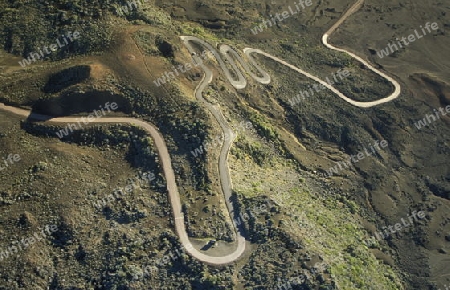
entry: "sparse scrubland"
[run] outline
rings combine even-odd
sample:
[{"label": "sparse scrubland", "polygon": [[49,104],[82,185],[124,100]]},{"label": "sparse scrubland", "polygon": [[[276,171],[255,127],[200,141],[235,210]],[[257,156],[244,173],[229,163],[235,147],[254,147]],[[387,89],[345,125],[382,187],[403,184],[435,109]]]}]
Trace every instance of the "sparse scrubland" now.
[{"label": "sparse scrubland", "polygon": [[[421,99],[406,89],[400,99],[383,106],[365,110],[351,106],[325,90],[293,107],[287,101],[312,84],[310,80],[264,58],[255,56],[272,77],[270,85],[251,84],[237,92],[226,80],[212,58],[205,61],[217,76],[207,91],[207,100],[219,106],[230,125],[251,121],[252,129],[239,132],[230,151],[228,162],[233,185],[233,198],[241,212],[250,217],[243,222],[249,246],[243,257],[231,265],[214,267],[202,264],[185,253],[175,233],[164,177],[153,141],[141,128],[122,125],[90,125],[61,139],[56,134],[61,126],[26,120],[0,111],[0,147],[3,153],[20,153],[21,160],[0,174],[0,253],[12,240],[32,234],[46,224],[57,224],[58,230],[40,243],[0,262],[0,289],[273,289],[295,278],[304,277],[303,284],[291,287],[299,289],[423,289],[442,285],[446,275],[439,268],[449,269],[444,257],[449,250],[450,233],[448,216],[443,209],[448,205],[448,169],[441,161],[448,159],[448,133],[436,137],[436,148],[425,142],[408,122],[421,112],[427,112]],[[172,4],[149,1],[125,15],[117,15],[117,9],[127,3],[113,1],[40,1],[29,3],[10,1],[0,3],[0,42],[4,50],[0,53],[0,101],[51,116],[82,116],[108,101],[117,102],[119,109],[112,115],[140,118],[155,125],[163,135],[169,149],[180,193],[189,236],[199,245],[213,238],[225,243],[233,240],[233,228],[221,192],[217,166],[219,147],[209,150],[197,158],[190,152],[222,132],[214,118],[192,95],[204,72],[193,69],[173,82],[156,87],[153,81],[173,66],[193,61],[178,39],[179,35],[194,35],[212,44],[225,43],[240,49],[248,46],[262,49],[323,78],[340,68],[347,68],[352,73],[336,88],[360,101],[376,100],[390,93],[390,85],[348,57],[328,50],[320,44],[320,34],[336,20],[348,3],[316,4],[303,14],[253,37],[249,31],[266,12],[285,4],[268,4],[263,7],[255,0],[236,5],[218,1]],[[368,247],[362,242],[378,229],[419,208],[426,211],[428,218],[409,230]],[[369,157],[331,178],[322,174],[337,162],[359,151],[374,140],[389,140],[390,147],[385,152]],[[64,32],[81,30],[81,39],[49,55],[47,59],[22,68],[17,63],[45,43],[52,43]],[[408,88],[427,88],[435,103],[450,104],[448,85],[425,75],[405,75],[397,71]],[[141,176],[143,172],[153,172],[156,178],[98,209],[92,203]],[[367,48],[351,34],[358,26],[345,24],[335,36],[337,45],[349,47],[363,55]],[[394,4],[385,2],[379,8],[366,4],[355,22],[371,23]],[[145,267],[175,251],[182,253],[158,267],[158,271],[146,275]],[[252,216],[252,211],[262,205],[268,209]],[[402,58],[403,51],[389,58]],[[375,40],[368,40],[369,46],[375,46]],[[402,9],[413,9],[405,4]]]}]

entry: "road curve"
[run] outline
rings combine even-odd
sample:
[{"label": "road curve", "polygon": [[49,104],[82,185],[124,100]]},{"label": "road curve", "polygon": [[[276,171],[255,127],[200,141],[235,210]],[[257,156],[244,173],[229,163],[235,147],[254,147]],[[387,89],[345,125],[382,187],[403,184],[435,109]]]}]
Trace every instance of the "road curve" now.
[{"label": "road curve", "polygon": [[392,78],[374,67],[362,58],[346,50],[334,47],[328,43],[328,38],[347,18],[360,9],[365,0],[359,0],[349,8],[340,18],[322,37],[322,42],[327,48],[341,52],[346,53],[366,66],[372,71],[389,81],[394,86],[394,90],[388,97],[374,101],[363,102],[354,100],[346,96],[338,90],[328,83],[313,75],[297,67],[292,65],[277,57],[257,49],[249,48],[244,48],[244,52],[247,56],[252,64],[261,72],[262,70],[252,57],[251,54],[255,53],[260,54],[286,66],[323,85],[348,103],[358,107],[366,108],[388,102],[393,100],[399,96],[401,92],[400,84]]},{"label": "road curve", "polygon": [[[270,83],[270,77],[256,62],[250,54],[256,53],[263,55],[288,67],[325,86],[344,100],[357,107],[369,107],[388,102],[398,97],[400,93],[400,85],[393,79],[375,68],[361,58],[348,51],[334,47],[328,43],[328,38],[348,17],[362,6],[364,0],[358,0],[322,37],[323,44],[333,50],[346,53],[359,61],[376,73],[386,79],[394,85],[395,90],[390,96],[376,101],[366,102],[360,102],[352,100],[321,79],[276,57],[257,49],[245,48],[244,51],[250,62],[258,72],[260,76],[254,74],[246,62],[242,60],[238,53],[226,45],[221,45],[220,52],[228,62],[235,72],[237,80],[233,79],[228,68],[218,52],[207,42],[192,36],[183,36],[181,37],[190,53],[194,52],[194,48],[188,42],[196,42],[206,47],[212,52],[231,84],[237,89],[244,89],[248,83],[231,56],[237,59],[251,77],[262,84]],[[238,259],[245,251],[245,240],[238,226],[234,223],[235,231],[237,238],[237,247],[235,251],[225,256],[215,257],[206,255],[193,247],[190,241],[185,227],[180,198],[173,169],[171,165],[171,159],[163,137],[157,129],[151,124],[138,119],[125,117],[115,118],[104,118],[93,120],[93,123],[115,124],[120,123],[138,126],[147,131],[153,139],[160,158],[164,174],[166,179],[170,202],[172,207],[176,232],[185,250],[193,257],[202,262],[212,265],[222,265],[231,263]],[[232,185],[227,162],[229,151],[235,135],[227,123],[219,108],[207,102],[202,96],[202,92],[212,80],[212,71],[205,66],[196,55],[192,55],[194,59],[200,65],[205,72],[202,80],[195,90],[195,97],[208,108],[220,125],[225,135],[232,138],[225,138],[219,157],[219,169],[221,185],[229,212],[231,217],[235,217],[237,213],[230,201]],[[0,102],[0,109],[28,118],[54,123],[66,124],[79,122],[77,117],[65,117],[53,118],[49,116],[34,114],[27,110],[5,105]]]},{"label": "road curve", "polygon": [[[377,69],[360,57],[346,50],[334,47],[328,43],[328,38],[347,18],[360,9],[365,0],[357,0],[322,37],[322,42],[328,48],[337,51],[345,53],[357,60],[366,66],[372,71],[389,81],[394,87],[394,91],[388,96],[379,100],[364,102],[360,101],[356,101],[346,96],[327,82],[275,56],[257,49],[247,47],[243,49],[250,62],[256,69],[262,77],[255,75],[248,66],[247,62],[243,60],[237,52],[227,45],[223,44],[219,47],[220,52],[225,58],[233,69],[238,80],[233,79],[228,68],[222,59],[220,54],[208,43],[196,37],[190,36],[180,36],[191,53],[196,52],[189,44],[189,42],[196,42],[204,46],[212,52],[230,83],[237,89],[242,89],[246,87],[247,82],[243,75],[230,55],[231,54],[236,58],[249,75],[258,82],[265,84],[270,83],[271,79],[267,72],[264,71],[253,58],[252,55],[254,53],[262,55],[288,67],[297,72],[321,84],[330,90],[342,99],[351,104],[358,107],[367,108],[391,101],[398,97],[401,92],[400,84],[394,79]],[[202,67],[209,78],[209,70],[202,63]],[[201,63],[196,55],[193,55],[194,60]]]},{"label": "road curve", "polygon": [[[143,128],[147,132],[148,132],[154,141],[161,163],[162,168],[166,179],[168,192],[174,218],[176,232],[185,250],[193,257],[205,263],[212,265],[223,265],[235,261],[243,252],[245,248],[245,238],[239,239],[238,247],[235,252],[225,256],[215,257],[206,255],[193,247],[189,239],[184,222],[184,216],[182,212],[180,198],[173,169],[171,163],[171,159],[165,142],[163,137],[156,127],[147,122],[138,119],[125,117],[105,117],[96,119],[90,123],[99,124],[117,124],[117,123],[133,125]],[[30,111],[10,106],[0,103],[0,110],[7,111],[23,117],[48,123],[60,124],[77,123],[80,118],[70,117],[62,117],[54,118],[50,116],[32,113]]]},{"label": "road curve", "polygon": [[322,37],[322,43],[328,48],[337,51],[345,53],[354,58],[366,66],[372,71],[389,81],[394,87],[394,91],[387,97],[379,100],[368,102],[360,102],[345,100],[358,107],[370,107],[391,101],[398,97],[401,92],[401,87],[399,83],[394,79],[379,70],[375,68],[365,60],[349,51],[335,47],[328,43],[328,39],[333,32],[351,15],[360,9],[364,2],[364,0],[358,0],[355,4],[350,7],[343,15]]},{"label": "road curve", "polygon": [[[202,79],[195,89],[195,98],[201,103],[210,111],[219,124],[225,136],[229,136],[231,138],[224,138],[219,157],[218,167],[221,187],[229,214],[232,221],[236,237],[237,247],[235,251],[231,254],[236,260],[245,252],[245,239],[243,236],[243,230],[242,226],[237,225],[234,217],[237,217],[239,213],[235,209],[231,201],[232,189],[232,183],[227,162],[230,148],[235,137],[235,134],[228,124],[220,110],[203,98],[202,94],[204,89],[212,82],[213,76],[212,71],[200,61],[200,57],[196,56],[194,47],[191,46],[190,42],[196,42],[206,47],[215,57],[231,84],[236,88],[244,88],[247,83],[244,77],[233,60],[226,55],[226,49],[221,50],[221,54],[225,54],[230,64],[235,71],[238,80],[234,80],[219,53],[208,43],[198,38],[191,36],[180,36],[183,42],[197,64],[203,69],[205,73]],[[256,78],[263,82],[270,82],[270,78],[267,74],[263,74],[263,79],[251,74]]]},{"label": "road curve", "polygon": [[[207,48],[214,56],[229,82],[237,89],[242,89],[246,87],[247,82],[243,74],[236,64],[235,58],[248,74],[255,80],[263,84],[268,84],[271,80],[270,75],[260,67],[250,54],[257,53],[267,57],[292,69],[321,84],[336,94],[341,98],[354,106],[366,108],[388,102],[398,97],[400,93],[400,85],[393,79],[375,68],[361,58],[348,51],[331,46],[327,41],[328,37],[351,15],[355,12],[360,9],[364,1],[358,0],[355,4],[351,6],[333,26],[323,35],[322,40],[325,46],[331,49],[346,53],[359,61],[365,65],[370,69],[393,84],[395,89],[393,93],[389,96],[379,100],[367,102],[356,101],[346,96],[338,90],[326,82],[315,76],[274,56],[257,49],[247,48],[243,50],[249,61],[261,76],[255,75],[247,63],[242,59],[240,55],[229,46],[224,44],[220,45],[219,49],[220,53],[208,43],[203,40],[193,36],[180,36],[181,39],[196,63],[204,70],[205,74],[195,90],[195,95],[196,99],[209,109],[221,127],[225,135],[232,136],[229,139],[225,138],[221,150],[219,158],[219,171],[221,186],[231,218],[237,214],[232,203],[230,201],[232,184],[227,163],[228,155],[235,135],[227,123],[219,108],[206,101],[202,96],[202,92],[212,80],[213,75],[211,70],[205,66],[198,56],[196,55],[196,51],[190,43],[195,42]],[[230,256],[238,258],[242,255],[245,249],[245,240],[234,220],[233,221],[234,228],[237,236],[238,247]],[[233,70],[237,80],[233,78],[230,72],[229,68],[230,66]],[[227,60],[228,66],[226,65],[221,56]]]}]

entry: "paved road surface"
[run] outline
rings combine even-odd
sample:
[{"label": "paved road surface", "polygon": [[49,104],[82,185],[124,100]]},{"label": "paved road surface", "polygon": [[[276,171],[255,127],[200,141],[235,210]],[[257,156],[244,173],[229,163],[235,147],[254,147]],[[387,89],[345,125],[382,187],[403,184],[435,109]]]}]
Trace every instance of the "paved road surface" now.
[{"label": "paved road surface", "polygon": [[[292,69],[325,86],[344,100],[355,106],[366,108],[388,102],[398,97],[400,93],[400,85],[393,79],[375,68],[361,58],[352,53],[328,44],[328,38],[348,17],[362,6],[364,0],[358,0],[322,37],[323,44],[333,50],[346,53],[361,62],[373,71],[393,84],[395,91],[387,97],[376,101],[366,102],[354,101],[321,79],[276,57],[257,49],[245,48],[244,51],[254,69],[258,72],[259,76],[253,73],[246,61],[242,60],[238,53],[226,45],[221,45],[218,52],[207,42],[192,36],[182,36],[181,38],[190,52],[195,51],[189,42],[195,42],[206,47],[211,51],[230,82],[238,90],[246,87],[247,82],[234,60],[236,59],[253,79],[263,84],[270,84],[270,77],[256,62],[250,54],[257,53],[263,55]],[[170,158],[164,139],[156,127],[151,124],[138,119],[130,118],[117,118],[104,117],[95,120],[91,123],[120,123],[138,126],[146,130],[153,139],[160,158],[162,167],[167,183],[167,188],[175,222],[175,229],[183,246],[190,255],[203,262],[213,265],[222,265],[234,262],[245,252],[245,239],[242,235],[242,229],[234,224],[237,246],[233,252],[225,256],[215,257],[209,256],[194,248],[190,241],[185,227],[183,214],[181,210],[181,204],[175,177]],[[195,96],[202,104],[208,108],[220,125],[224,133],[232,138],[226,138],[220,152],[218,165],[221,185],[230,217],[236,217],[237,213],[230,199],[231,195],[232,184],[227,163],[228,154],[235,135],[227,123],[219,107],[208,103],[202,96],[202,92],[212,80],[212,71],[203,64],[199,64],[205,72],[204,77],[195,90]],[[0,102],[0,109],[14,113],[24,117],[28,117],[48,123],[76,123],[79,118],[69,117],[53,118],[49,116],[34,114],[30,115],[30,111],[6,105]],[[237,76],[237,80],[233,79],[228,67],[220,56],[223,55]],[[195,61],[200,62],[198,56],[192,55]]]}]

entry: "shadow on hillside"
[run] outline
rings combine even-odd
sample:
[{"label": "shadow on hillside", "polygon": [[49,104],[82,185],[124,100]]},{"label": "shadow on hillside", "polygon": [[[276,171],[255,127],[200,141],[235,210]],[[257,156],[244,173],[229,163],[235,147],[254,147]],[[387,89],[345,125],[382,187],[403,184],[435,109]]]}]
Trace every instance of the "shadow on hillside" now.
[{"label": "shadow on hillside", "polygon": [[[33,119],[31,115],[44,115],[54,117],[70,116],[76,114],[89,114],[94,113],[94,110],[101,111],[96,114],[102,115],[101,109],[103,109],[105,113],[109,113],[105,106],[108,102],[110,106],[113,102],[117,103],[118,108],[114,112],[122,112],[128,114],[130,114],[132,110],[131,106],[126,98],[120,95],[105,91],[93,91],[91,92],[76,93],[70,92],[57,98],[39,100],[33,105],[31,114],[29,119]],[[112,113],[113,109],[109,109]]]}]

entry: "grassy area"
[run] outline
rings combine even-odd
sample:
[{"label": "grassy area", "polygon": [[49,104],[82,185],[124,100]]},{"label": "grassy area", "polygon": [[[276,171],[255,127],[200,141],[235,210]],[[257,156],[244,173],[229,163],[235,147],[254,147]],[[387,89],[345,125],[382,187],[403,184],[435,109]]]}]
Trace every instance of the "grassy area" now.
[{"label": "grassy area", "polygon": [[205,28],[197,24],[193,23],[185,23],[185,22],[180,24],[180,28],[182,35],[186,35],[193,36],[197,37],[211,44],[215,43],[213,42],[219,43],[223,42],[223,39],[219,39],[216,35],[209,32],[205,30]]},{"label": "grassy area", "polygon": [[[342,199],[338,196],[326,198],[321,196],[320,192],[313,194],[317,189],[312,190],[297,171],[294,163],[283,159],[276,155],[272,155],[262,163],[258,162],[261,149],[268,146],[253,136],[240,136],[240,143],[249,145],[238,145],[232,152],[230,163],[236,169],[232,171],[232,177],[235,190],[247,198],[254,198],[260,196],[268,196],[276,202],[285,214],[282,224],[285,231],[290,233],[303,241],[305,248],[321,256],[328,272],[340,289],[403,289],[399,278],[392,268],[378,260],[374,256],[362,241],[367,237],[367,233],[360,224],[359,208],[354,202]],[[259,148],[259,150],[242,150],[246,148]],[[257,154],[256,158],[246,153]]]}]

